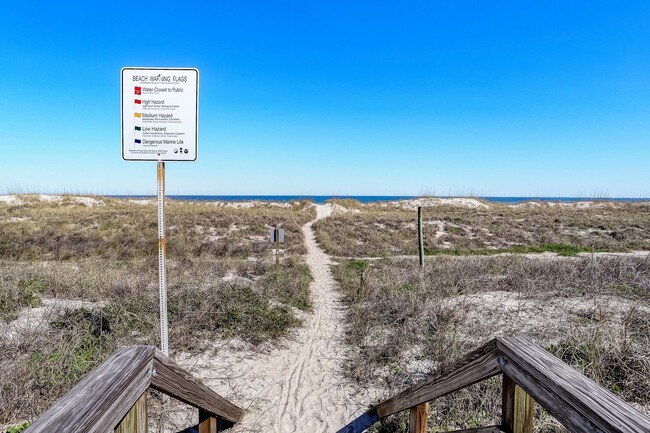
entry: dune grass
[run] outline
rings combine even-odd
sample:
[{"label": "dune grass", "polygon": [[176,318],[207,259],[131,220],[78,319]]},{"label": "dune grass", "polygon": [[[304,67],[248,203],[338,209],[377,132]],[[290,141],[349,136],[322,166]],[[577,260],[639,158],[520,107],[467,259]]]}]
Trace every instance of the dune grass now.
[{"label": "dune grass", "polygon": [[[335,270],[348,310],[347,338],[351,346],[358,349],[347,367],[348,374],[356,382],[385,389],[388,396],[419,380],[439,365],[451,362],[496,336],[525,335],[624,399],[642,406],[650,414],[650,319],[650,263],[644,258],[592,258],[542,260],[520,256],[475,256],[453,257],[442,256],[429,259],[423,272],[413,260],[386,259],[377,261],[340,260]],[[493,379],[433,402],[429,427],[437,430],[468,428],[498,423],[500,407],[500,379]],[[377,427],[378,431],[398,431],[405,420],[398,415]],[[543,431],[563,431],[540,411],[537,420]]]},{"label": "dune grass", "polygon": [[[124,200],[95,197],[103,204],[88,207],[68,197],[56,202],[41,202],[38,197],[21,196],[21,205],[0,204],[0,381],[0,424],[34,418],[121,345],[142,344],[156,345],[159,340],[156,209],[154,205],[140,205]],[[170,201],[167,206],[168,248],[168,308],[171,350],[195,352],[215,349],[214,342],[235,338],[254,346],[275,340],[300,325],[298,310],[311,310],[309,291],[311,276],[302,256],[305,252],[300,226],[315,216],[314,209],[303,202],[284,206],[259,205],[249,208],[234,208],[205,203]],[[281,262],[276,267],[271,247],[267,242],[268,228],[282,223],[286,233]]]},{"label": "dune grass", "polygon": [[[416,382],[436,367],[451,362],[496,336],[525,335],[619,396],[650,413],[650,320],[650,260],[645,256],[602,257],[583,253],[650,249],[650,206],[646,203],[599,203],[561,206],[539,205],[510,206],[495,204],[474,208],[446,205],[425,208],[423,226],[426,259],[425,270],[420,270],[416,261],[394,257],[417,255],[417,212],[389,204],[336,203],[347,208],[315,225],[318,239],[330,254],[340,257],[334,270],[348,309],[347,339],[356,352],[346,366],[347,375],[355,382],[384,390],[387,397]],[[499,423],[501,379],[493,378],[433,402],[428,423],[432,431],[463,429]],[[406,431],[408,414],[399,414],[373,427],[375,432]],[[536,411],[536,432],[564,431],[562,427],[539,407]],[[525,254],[551,252],[558,258],[542,259]]]},{"label": "dune grass", "polygon": [[[570,256],[579,252],[650,250],[650,205],[646,203],[596,203],[592,207],[564,206],[514,206],[491,203],[485,208],[470,208],[461,206],[443,205],[424,208],[423,215],[424,246],[428,255],[492,254],[502,252],[538,252],[551,251]],[[319,240],[329,254],[342,257],[386,257],[402,255],[417,255],[417,211],[390,205],[356,203],[348,208],[349,212],[340,212],[315,224],[316,232]]]}]

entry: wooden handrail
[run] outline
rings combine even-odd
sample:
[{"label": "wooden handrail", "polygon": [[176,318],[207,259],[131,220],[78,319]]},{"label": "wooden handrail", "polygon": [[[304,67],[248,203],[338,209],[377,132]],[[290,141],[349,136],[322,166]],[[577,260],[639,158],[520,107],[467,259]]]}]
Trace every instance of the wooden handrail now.
[{"label": "wooden handrail", "polygon": [[510,377],[551,414],[571,431],[610,432],[650,432],[650,418],[628,404],[610,392],[529,340],[519,337],[497,339],[497,350],[500,355],[499,363],[503,373]]},{"label": "wooden handrail", "polygon": [[504,431],[512,433],[523,433],[532,432],[533,398],[552,415],[572,432],[627,433],[650,433],[650,418],[527,339],[520,337],[509,337],[495,339],[450,365],[439,368],[427,378],[375,406],[341,429],[338,433],[360,433],[382,418],[407,409],[411,410],[411,433],[426,431],[422,426],[415,426],[413,420],[426,419],[426,412],[422,415],[423,405],[430,401],[498,374],[504,375],[502,425],[465,430],[462,432],[481,432]]},{"label": "wooden handrail", "polygon": [[214,414],[233,423],[239,422],[243,413],[242,409],[217,394],[177,365],[172,359],[163,354],[160,350],[156,350],[153,361],[153,365],[155,374],[152,376],[150,386],[179,400],[198,408],[202,411]]},{"label": "wooden handrail", "polygon": [[156,389],[199,409],[202,414],[222,418],[233,423],[239,422],[243,414],[243,410],[214,392],[182,369],[170,358],[151,346],[133,346],[118,349],[102,364],[90,373],[69,392],[54,403],[52,407],[38,417],[25,432],[32,433],[101,433],[112,432],[141,398],[149,387]]},{"label": "wooden handrail", "polygon": [[432,400],[463,388],[498,374],[501,372],[496,360],[496,340],[492,340],[480,348],[468,354],[453,364],[440,368],[426,379],[391,398],[375,406],[377,415],[382,418]]},{"label": "wooden handrail", "polygon": [[88,375],[68,393],[62,397],[49,409],[36,419],[26,431],[30,433],[69,432],[105,432],[116,426],[123,417],[147,388],[149,383],[155,349],[148,346],[136,346],[119,349],[106,361]]}]

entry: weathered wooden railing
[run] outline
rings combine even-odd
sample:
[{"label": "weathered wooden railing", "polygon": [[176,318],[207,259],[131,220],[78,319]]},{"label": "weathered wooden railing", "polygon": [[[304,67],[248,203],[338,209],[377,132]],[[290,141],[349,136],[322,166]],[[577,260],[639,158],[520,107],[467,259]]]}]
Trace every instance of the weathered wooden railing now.
[{"label": "weathered wooden railing", "polygon": [[500,425],[458,431],[455,433],[487,433],[491,432],[532,433],[534,402],[538,403],[572,432],[607,432],[650,433],[650,418],[530,341],[522,337],[496,338],[454,363],[439,369],[431,376],[374,407],[341,429],[338,433],[360,433],[381,419],[404,410],[410,410],[409,429],[411,433],[426,433],[428,402],[496,375],[503,373],[502,415]]},{"label": "weathered wooden railing", "polygon": [[230,423],[238,423],[243,414],[242,409],[226,400],[182,369],[171,359],[152,346],[133,346],[118,350],[107,360],[82,380],[67,394],[61,398],[48,410],[38,417],[26,431],[28,433],[82,433],[113,433],[145,433],[147,429],[147,389],[152,388],[199,409],[199,419],[198,432],[203,433],[216,433],[218,417]]}]

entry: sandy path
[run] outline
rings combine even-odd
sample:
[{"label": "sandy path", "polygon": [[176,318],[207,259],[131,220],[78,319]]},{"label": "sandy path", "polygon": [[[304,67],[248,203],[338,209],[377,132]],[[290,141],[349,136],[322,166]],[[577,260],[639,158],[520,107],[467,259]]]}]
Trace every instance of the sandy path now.
[{"label": "sandy path", "polygon": [[317,218],[302,227],[307,250],[306,261],[314,279],[310,287],[313,304],[313,313],[303,316],[304,326],[293,338],[287,339],[277,347],[261,353],[247,350],[243,344],[232,343],[230,347],[220,348],[216,356],[206,354],[185,359],[179,357],[178,361],[220,394],[245,408],[246,414],[243,421],[233,428],[233,432],[269,432],[283,433],[302,432],[311,433],[336,431],[364,411],[372,401],[368,396],[357,392],[343,377],[341,366],[346,356],[346,347],[343,341],[344,331],[344,308],[335,289],[336,284],[329,267],[330,259],[316,243],[312,225],[317,220],[329,216],[332,211],[331,205],[317,205]]}]

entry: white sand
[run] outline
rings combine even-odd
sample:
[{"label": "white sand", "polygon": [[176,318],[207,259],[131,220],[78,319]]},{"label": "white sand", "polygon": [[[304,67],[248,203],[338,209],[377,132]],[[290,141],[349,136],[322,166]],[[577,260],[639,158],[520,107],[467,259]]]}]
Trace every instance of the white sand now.
[{"label": "white sand", "polygon": [[535,201],[529,201],[527,202],[523,202],[511,205],[515,208],[526,207],[539,207],[543,205],[539,202]]},{"label": "white sand", "polygon": [[15,223],[30,221],[31,221],[30,218],[26,217],[10,217],[5,220],[6,222]]},{"label": "white sand", "polygon": [[563,208],[585,209],[596,208],[620,208],[624,206],[635,205],[647,205],[650,203],[646,201],[631,202],[613,201],[601,200],[603,201],[592,200],[588,201],[528,201],[510,205],[515,208],[526,207],[540,207]]},{"label": "white sand", "polygon": [[[217,392],[246,409],[244,420],[234,428],[232,432],[276,432],[281,433],[304,432],[312,433],[336,431],[365,411],[372,400],[368,395],[363,395],[346,382],[341,368],[348,352],[344,341],[345,311],[339,296],[335,289],[336,283],[330,271],[330,259],[317,244],[312,228],[313,220],[302,227],[308,253],[306,260],[314,279],[310,287],[313,304],[313,313],[304,315],[304,325],[293,338],[286,339],[277,346],[266,352],[254,352],[243,343],[231,342],[228,347],[220,348],[215,356],[204,354],[192,357],[177,357],[179,363]],[[331,205],[317,205],[317,220],[329,216],[332,211]]]},{"label": "white sand", "polygon": [[489,208],[489,205],[477,199],[471,198],[453,197],[447,198],[425,197],[415,199],[395,201],[380,204],[383,206],[391,205],[401,207],[407,210],[415,210],[419,207],[432,207],[446,205],[473,208]]},{"label": "white sand", "polygon": [[358,213],[362,212],[358,209],[354,208],[348,208],[339,204],[334,203],[336,204],[328,204],[332,209],[332,214],[343,213],[351,212],[352,213]]},{"label": "white sand", "polygon": [[129,198],[128,203],[136,205],[146,206],[150,205],[154,205],[156,204],[156,200],[152,199],[130,199]]},{"label": "white sand", "polygon": [[104,305],[100,303],[86,301],[50,298],[42,298],[40,307],[25,308],[21,311],[17,319],[9,322],[0,321],[0,342],[7,342],[16,340],[21,341],[24,336],[28,336],[37,330],[45,332],[49,326],[46,317],[50,314],[68,309],[84,308],[91,309]]},{"label": "white sand", "polygon": [[213,205],[219,207],[238,208],[242,208],[246,209],[256,207],[263,207],[265,206],[272,207],[289,208],[296,205],[300,203],[299,201],[284,202],[272,201],[267,201],[253,200],[251,201],[236,201],[232,202],[220,201],[209,202]]},{"label": "white sand", "polygon": [[61,196],[57,195],[48,195],[42,194],[38,197],[40,201],[47,202],[60,202],[64,199]]},{"label": "white sand", "polygon": [[[570,321],[579,314],[597,310],[605,316],[610,325],[620,329],[625,325],[626,315],[633,309],[637,309],[644,314],[650,313],[650,309],[636,301],[605,295],[598,295],[568,298],[535,296],[514,292],[492,291],[451,297],[444,300],[443,305],[465,312],[464,321],[478,326],[470,327],[473,335],[465,335],[461,332],[457,333],[457,338],[475,342],[477,338],[486,340],[493,337],[492,330],[499,329],[499,335],[532,334],[544,337],[549,342],[556,342],[565,336],[566,329],[571,326]],[[612,332],[608,329],[601,332]]]},{"label": "white sand", "polygon": [[11,204],[19,205],[23,203],[21,199],[15,195],[0,195],[0,203]]},{"label": "white sand", "polygon": [[96,199],[91,197],[79,196],[74,196],[69,198],[76,202],[88,207],[99,206],[104,205],[104,201]]},{"label": "white sand", "polygon": [[[36,196],[30,194],[24,197],[29,201],[30,199],[50,203],[62,203],[67,198],[75,202],[89,207],[103,205],[103,201],[92,197],[84,196],[66,196],[56,195],[40,194]],[[20,197],[16,195],[0,195],[0,203],[19,205],[23,204],[24,200]]]}]

